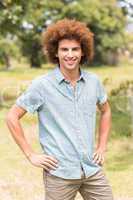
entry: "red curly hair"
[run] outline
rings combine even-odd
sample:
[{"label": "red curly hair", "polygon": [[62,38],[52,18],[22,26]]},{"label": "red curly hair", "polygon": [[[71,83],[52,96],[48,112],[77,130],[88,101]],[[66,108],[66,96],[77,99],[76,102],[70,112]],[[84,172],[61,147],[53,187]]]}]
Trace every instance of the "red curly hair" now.
[{"label": "red curly hair", "polygon": [[67,19],[62,19],[64,20],[60,20],[54,24],[50,25],[47,29],[45,33],[45,30],[42,34],[42,44],[44,53],[46,54],[50,62],[54,63],[58,63],[58,59],[56,56],[58,49],[58,44],[60,40],[64,39],[68,39],[72,40],[73,39],[79,42],[80,42],[82,51],[83,51],[83,55],[81,59],[80,64],[84,64],[91,61],[93,57],[94,52],[93,49],[93,34],[86,25],[86,24],[79,21]]}]

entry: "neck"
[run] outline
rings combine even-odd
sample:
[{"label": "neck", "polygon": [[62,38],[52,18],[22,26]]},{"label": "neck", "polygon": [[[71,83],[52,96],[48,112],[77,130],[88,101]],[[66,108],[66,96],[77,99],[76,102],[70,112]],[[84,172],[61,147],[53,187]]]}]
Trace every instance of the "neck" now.
[{"label": "neck", "polygon": [[78,80],[80,76],[80,70],[81,69],[77,68],[73,70],[69,70],[64,68],[60,66],[60,69],[66,80],[71,81],[69,82],[74,82]]}]

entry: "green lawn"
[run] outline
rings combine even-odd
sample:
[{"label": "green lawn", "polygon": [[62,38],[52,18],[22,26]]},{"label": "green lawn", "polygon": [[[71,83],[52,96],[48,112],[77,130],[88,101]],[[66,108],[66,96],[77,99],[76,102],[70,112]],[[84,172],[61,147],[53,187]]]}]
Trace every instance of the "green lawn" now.
[{"label": "green lawn", "polygon": [[[13,140],[5,124],[5,116],[9,108],[9,105],[13,103],[18,95],[18,90],[22,90],[28,85],[30,80],[37,76],[47,72],[49,69],[42,69],[38,70],[26,68],[22,69],[21,67],[8,72],[0,71],[0,80],[1,78],[0,87],[1,92],[0,94],[4,94],[2,103],[4,104],[0,106],[0,151],[0,191],[1,199],[10,200],[23,200],[27,197],[27,200],[43,200],[43,192],[42,169],[37,168],[32,166],[26,159]],[[117,99],[118,105],[112,101],[111,103],[113,114],[113,121],[112,136],[110,139],[106,156],[106,162],[104,166],[108,177],[112,186],[115,197],[133,197],[133,160],[132,151],[133,153],[132,137],[124,137],[123,135],[127,133],[131,133],[131,119],[127,109],[125,109],[126,105],[124,100]],[[97,68],[97,67],[89,69],[98,74],[105,83],[105,86],[109,94],[111,89],[119,87],[120,83],[129,80],[133,80],[133,66],[117,67],[118,68],[109,67]],[[37,151],[41,151],[39,144],[38,137],[38,133],[37,120],[36,116],[32,116],[27,114],[22,121],[26,136],[29,142],[33,147]]]}]

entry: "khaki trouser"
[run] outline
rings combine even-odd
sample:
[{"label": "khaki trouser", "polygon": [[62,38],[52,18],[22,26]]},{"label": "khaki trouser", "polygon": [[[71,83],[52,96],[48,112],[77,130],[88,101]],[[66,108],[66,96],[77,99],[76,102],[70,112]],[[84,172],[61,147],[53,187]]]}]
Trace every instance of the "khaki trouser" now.
[{"label": "khaki trouser", "polygon": [[74,200],[75,197],[78,191],[80,193],[84,200],[113,200],[113,196],[112,193],[111,188],[109,185],[108,181],[105,176],[103,171],[101,170],[95,174],[87,178],[86,179],[83,172],[82,174],[82,178],[80,179],[65,179],[51,175],[47,173],[44,170],[44,175],[45,195],[45,200]]}]

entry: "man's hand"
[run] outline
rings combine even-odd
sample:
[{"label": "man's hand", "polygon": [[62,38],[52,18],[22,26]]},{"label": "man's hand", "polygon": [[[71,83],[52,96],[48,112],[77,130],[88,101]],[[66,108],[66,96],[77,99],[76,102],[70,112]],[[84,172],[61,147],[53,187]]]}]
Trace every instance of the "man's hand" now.
[{"label": "man's hand", "polygon": [[58,162],[54,157],[43,154],[40,154],[32,153],[28,158],[31,163],[32,164],[37,167],[39,167],[43,168],[48,172],[51,170],[56,170],[56,169],[58,166],[57,162],[58,164]]},{"label": "man's hand", "polygon": [[93,162],[97,164],[102,166],[104,164],[105,158],[105,151],[101,149],[97,149],[93,155]]}]

